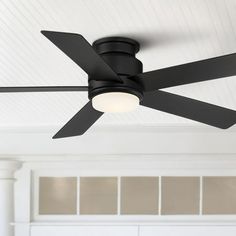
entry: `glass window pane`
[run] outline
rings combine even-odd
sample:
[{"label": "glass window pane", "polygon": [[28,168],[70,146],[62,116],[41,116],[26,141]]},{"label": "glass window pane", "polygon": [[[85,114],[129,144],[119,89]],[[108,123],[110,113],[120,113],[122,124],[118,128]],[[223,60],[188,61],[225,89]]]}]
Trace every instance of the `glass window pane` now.
[{"label": "glass window pane", "polygon": [[158,214],[158,177],[122,177],[121,180],[121,214]]},{"label": "glass window pane", "polygon": [[200,177],[162,177],[162,186],[161,190],[162,194],[161,200],[162,198],[161,214],[165,215],[188,214],[199,214],[200,191]]},{"label": "glass window pane", "polygon": [[115,177],[81,177],[80,180],[80,214],[117,214],[117,178]]},{"label": "glass window pane", "polygon": [[77,178],[75,177],[40,177],[39,180],[39,214],[46,214],[44,215],[53,214],[76,214],[77,212]]},{"label": "glass window pane", "polygon": [[236,214],[236,177],[204,177],[203,180],[203,214]]}]

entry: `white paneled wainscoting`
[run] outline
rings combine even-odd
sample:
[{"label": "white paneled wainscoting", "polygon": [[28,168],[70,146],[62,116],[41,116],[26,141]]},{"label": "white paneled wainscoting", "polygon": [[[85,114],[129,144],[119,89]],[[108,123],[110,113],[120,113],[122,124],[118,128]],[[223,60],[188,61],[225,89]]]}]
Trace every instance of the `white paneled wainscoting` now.
[{"label": "white paneled wainscoting", "polygon": [[236,230],[236,226],[174,226],[171,225],[167,226],[122,226],[108,226],[102,225],[104,226],[63,226],[65,227],[57,226],[33,226],[31,230],[31,236],[47,236],[51,235],[64,236],[76,236],[80,235],[87,236],[105,236],[103,235],[112,236],[154,236],[158,235],[163,236],[181,236],[185,235],[192,236],[197,236],[201,235],[205,236],[209,235],[220,236],[224,235],[231,236],[235,236]]},{"label": "white paneled wainscoting", "polygon": [[[158,155],[150,154],[148,155],[89,155],[69,156],[65,157],[55,156],[33,156],[25,158],[18,158],[18,165],[22,164],[22,168],[15,173],[15,218],[10,221],[11,227],[15,229],[16,236],[47,236],[51,235],[64,236],[98,236],[102,235],[123,236],[130,236],[137,235],[150,236],[154,235],[169,236],[190,235],[188,236],[203,235],[213,235],[219,236],[225,234],[229,236],[236,235],[236,213],[227,214],[228,210],[224,213],[214,214],[206,214],[202,211],[203,207],[203,184],[204,178],[214,176],[220,178],[227,177],[233,179],[236,175],[236,156],[232,154],[213,155],[209,154],[182,154]],[[200,180],[199,185],[199,210],[197,213],[181,214],[162,214],[161,208],[163,207],[163,179],[168,176],[177,178],[180,177],[196,177]],[[121,200],[123,188],[121,181],[123,177],[154,177],[158,178],[158,212],[142,214],[123,214],[121,210]],[[90,177],[108,177],[117,178],[117,212],[114,214],[82,214],[81,211],[81,178],[87,178]],[[40,194],[40,178],[65,178],[72,177],[77,179],[76,183],[76,187],[78,191],[76,197],[77,203],[75,213],[60,213],[40,212],[40,197],[46,199],[50,195]],[[64,195],[59,191],[56,195],[60,200]],[[229,185],[230,191],[235,191],[236,186]],[[97,200],[95,191],[91,193],[94,195],[94,203]],[[67,195],[71,197],[72,191],[68,190]],[[7,236],[13,236],[14,235],[11,231]],[[58,185],[59,189],[64,185]],[[227,199],[226,194],[222,197]],[[90,195],[86,195],[88,200]],[[88,191],[89,187],[84,189]],[[186,188],[186,196],[188,191]]]}]

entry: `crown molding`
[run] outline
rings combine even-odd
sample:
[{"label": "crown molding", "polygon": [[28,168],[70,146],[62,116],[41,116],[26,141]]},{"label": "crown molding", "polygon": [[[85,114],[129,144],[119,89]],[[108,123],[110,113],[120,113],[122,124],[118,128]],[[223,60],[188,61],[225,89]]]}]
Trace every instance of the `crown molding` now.
[{"label": "crown molding", "polygon": [[0,128],[0,152],[3,156],[42,155],[51,155],[49,156],[60,155],[66,156],[75,155],[121,155],[168,154],[221,154],[236,154],[236,147],[235,143],[236,137],[236,131],[235,126],[227,130],[222,130],[205,126],[189,126],[183,125],[161,126],[143,126],[131,125],[121,126],[106,125],[102,126],[94,126],[89,132],[82,136],[60,139],[52,139],[53,134],[58,130],[58,127],[48,127],[43,126],[35,127],[20,127]]}]

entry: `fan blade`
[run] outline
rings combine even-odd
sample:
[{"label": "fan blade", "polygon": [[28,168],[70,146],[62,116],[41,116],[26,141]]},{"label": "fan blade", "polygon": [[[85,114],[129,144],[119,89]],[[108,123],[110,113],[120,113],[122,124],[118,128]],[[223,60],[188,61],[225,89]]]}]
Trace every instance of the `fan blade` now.
[{"label": "fan blade", "polygon": [[92,107],[92,102],[90,101],[67,123],[66,124],[63,128],[59,130],[59,132],[54,135],[53,139],[67,137],[75,136],[84,134],[103,114],[103,113],[96,110]]},{"label": "fan blade", "polygon": [[30,92],[65,92],[82,91],[88,91],[88,87],[86,86],[38,86],[34,87],[33,86],[29,87],[0,87],[0,93],[5,93]]},{"label": "fan blade", "polygon": [[96,52],[93,48],[83,36],[78,34],[58,32],[48,31],[40,31],[46,37],[61,50],[69,57],[78,65],[92,78],[96,80],[103,80],[121,82],[123,81],[119,77],[109,66]]},{"label": "fan blade", "polygon": [[210,80],[236,75],[236,53],[227,55],[190,63],[185,64],[171,67],[152,71],[144,73],[139,74],[133,78],[139,81],[143,84],[145,91],[153,91],[159,89],[175,86],[181,85]]},{"label": "fan blade", "polygon": [[145,93],[143,101],[141,101],[141,105],[168,113],[186,118],[200,122],[206,124],[220,128],[224,129],[228,128],[236,123],[236,111],[235,111],[214,105],[207,103],[195,100],[185,97],[169,93],[162,91],[157,91],[153,92]]}]

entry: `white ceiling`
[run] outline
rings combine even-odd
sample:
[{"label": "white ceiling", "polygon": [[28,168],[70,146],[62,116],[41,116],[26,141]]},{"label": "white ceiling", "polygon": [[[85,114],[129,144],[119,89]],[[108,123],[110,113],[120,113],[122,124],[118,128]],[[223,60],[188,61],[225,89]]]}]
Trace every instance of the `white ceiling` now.
[{"label": "white ceiling", "polygon": [[[133,37],[141,42],[141,50],[137,57],[143,62],[145,71],[161,68],[225,54],[236,52],[236,0],[230,0],[128,0],[46,0],[31,1],[27,0],[0,0],[0,86],[65,85],[87,85],[87,76],[83,71],[50,42],[40,34],[40,30],[53,30],[78,33],[82,34],[90,43],[101,37],[115,35]],[[4,127],[27,126],[31,127],[46,126],[60,126],[73,116],[87,101],[87,93],[72,93],[0,94],[0,126]],[[232,77],[220,80],[176,87],[168,90],[175,93],[217,104],[236,110],[236,78]],[[149,125],[196,124],[185,119],[140,107],[137,111],[131,113],[114,115],[108,114],[99,120],[98,124],[127,125]]]}]

